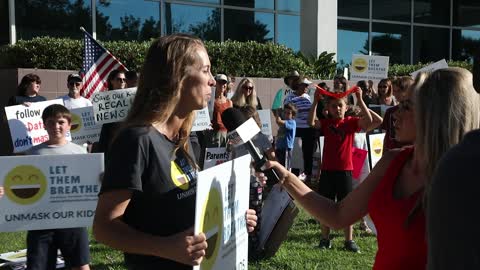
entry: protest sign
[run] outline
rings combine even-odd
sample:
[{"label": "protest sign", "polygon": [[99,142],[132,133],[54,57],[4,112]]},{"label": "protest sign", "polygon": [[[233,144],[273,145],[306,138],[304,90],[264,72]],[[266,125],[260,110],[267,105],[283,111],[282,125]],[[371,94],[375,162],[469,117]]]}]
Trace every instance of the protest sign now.
[{"label": "protest sign", "polygon": [[269,136],[269,137],[272,136],[272,132],[271,115],[271,111],[267,109],[263,110],[257,110],[260,119],[261,125],[262,123],[261,131],[263,134]]},{"label": "protest sign", "polygon": [[203,170],[213,167],[229,160],[230,156],[230,154],[225,147],[220,147],[218,148],[206,148],[205,151],[205,157],[204,161]]},{"label": "protest sign", "polygon": [[378,134],[370,134],[369,137],[369,148],[370,164],[372,169],[380,159],[382,157],[383,149],[383,145],[385,133],[380,133]]},{"label": "protest sign", "polygon": [[198,175],[196,198],[195,234],[202,232],[206,235],[208,247],[204,258],[200,266],[195,266],[194,269],[247,269],[248,265],[248,237],[245,214],[249,204],[250,163],[251,159],[250,155],[245,155],[231,161],[226,162],[214,167],[201,172]]},{"label": "protest sign", "polygon": [[101,92],[97,92],[93,93],[90,99],[93,104],[93,109],[95,117],[95,121],[97,125],[101,125],[106,123],[119,122],[126,118],[128,114],[130,107],[133,102],[134,98],[137,89],[136,87],[130,88]]},{"label": "protest sign", "polygon": [[209,129],[211,122],[209,113],[208,108],[208,106],[201,110],[197,110],[196,113],[195,119],[192,126],[191,132],[200,131],[202,131],[206,129]]},{"label": "protest sign", "polygon": [[82,227],[91,226],[97,202],[98,194],[100,187],[99,177],[104,168],[103,154],[77,154],[73,155],[47,155],[0,157],[0,185],[4,187],[5,196],[0,200],[0,232],[48,229]]},{"label": "protest sign", "polygon": [[448,68],[448,65],[445,59],[443,59],[441,60],[436,62],[411,73],[410,75],[414,78],[415,78],[418,73],[423,72],[432,72],[439,69]]},{"label": "protest sign", "polygon": [[71,120],[71,128],[70,133],[72,138],[72,142],[81,145],[88,142],[92,143],[98,141],[100,135],[101,129],[101,125],[96,124],[93,111],[93,106],[78,108],[70,110],[72,115]]},{"label": "protest sign", "polygon": [[[31,106],[19,105],[5,107],[5,111],[10,131],[14,152],[16,153],[25,151],[32,147],[48,140],[49,138],[44,126],[43,121],[41,117],[44,109],[50,105],[55,104],[63,105],[63,99],[56,99],[54,100],[31,103]],[[71,136],[66,136],[69,141]]]},{"label": "protest sign", "polygon": [[369,109],[370,109],[382,117],[386,116],[385,115],[385,112],[390,108],[394,106],[384,105],[370,104],[368,105]]},{"label": "protest sign", "polygon": [[352,54],[352,64],[350,68],[350,80],[358,81],[361,80],[380,80],[388,77],[389,57],[385,56],[370,56],[366,55]]}]

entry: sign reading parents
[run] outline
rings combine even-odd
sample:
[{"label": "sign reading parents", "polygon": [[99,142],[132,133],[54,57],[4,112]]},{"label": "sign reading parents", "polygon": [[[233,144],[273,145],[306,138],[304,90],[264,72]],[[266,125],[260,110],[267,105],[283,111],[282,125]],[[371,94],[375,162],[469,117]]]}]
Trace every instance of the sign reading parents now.
[{"label": "sign reading parents", "polygon": [[104,169],[103,154],[76,154],[74,155],[47,155],[4,157],[0,157],[0,185],[4,186],[5,195],[0,201],[0,231],[17,231],[47,229],[83,227],[91,226],[97,202],[97,198],[100,187],[99,176]]},{"label": "sign reading parents", "polygon": [[388,77],[388,73],[389,57],[385,56],[373,56],[353,54],[352,57],[352,64],[350,68],[351,77],[349,78],[352,80],[380,80]]},{"label": "sign reading parents", "polygon": [[55,104],[59,104],[63,105],[63,101],[59,98],[54,100],[33,103],[29,106],[19,105],[5,107],[5,111],[14,148],[14,152],[16,153],[25,151],[34,146],[48,140],[48,135],[46,131],[41,117],[44,109],[50,105]]},{"label": "sign reading parents", "polygon": [[134,98],[137,88],[133,88],[121,89],[116,90],[101,92],[94,93],[90,98],[93,104],[93,109],[95,117],[95,121],[97,125],[101,125],[107,123],[118,122],[123,120],[128,114],[130,107],[133,102]]},{"label": "sign reading parents", "polygon": [[202,232],[206,235],[208,246],[205,257],[200,266],[195,266],[194,269],[247,269],[248,265],[248,238],[245,215],[249,202],[249,189],[250,175],[250,166],[251,158],[249,154],[201,172],[198,175],[196,201],[195,234]]},{"label": "sign reading parents", "polygon": [[84,143],[91,142],[89,143],[98,142],[101,130],[101,125],[96,124],[92,106],[87,107],[72,109],[71,112],[72,117],[71,120],[71,128],[70,133],[72,138],[72,142],[81,145]]}]

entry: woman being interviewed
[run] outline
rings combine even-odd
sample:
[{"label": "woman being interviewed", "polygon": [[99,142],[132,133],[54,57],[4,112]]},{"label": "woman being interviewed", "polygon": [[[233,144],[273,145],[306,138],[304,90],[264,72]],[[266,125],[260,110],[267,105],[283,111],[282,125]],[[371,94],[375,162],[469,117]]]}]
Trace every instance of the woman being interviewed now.
[{"label": "woman being interviewed", "polygon": [[414,85],[409,90],[408,97],[401,101],[399,108],[395,113],[396,140],[405,143],[413,143],[415,147],[406,147],[402,149],[395,149],[385,153],[366,179],[342,201],[336,203],[314,192],[296,177],[276,162],[270,162],[267,167],[273,166],[280,175],[282,184],[295,200],[322,223],[334,228],[342,228],[354,222],[369,213],[377,229],[378,250],[373,268],[377,270],[384,269],[426,269],[427,254],[425,217],[422,205],[424,191],[428,194],[431,177],[439,159],[449,148],[458,143],[466,132],[479,127],[480,97],[472,85],[472,76],[469,71],[459,68],[449,68],[436,71],[429,75],[425,74],[418,75]]},{"label": "woman being interviewed", "polygon": [[[202,40],[186,35],[179,34],[162,37],[153,42],[147,53],[139,82],[137,93],[124,127],[118,134],[111,147],[110,158],[107,164],[94,220],[93,231],[97,240],[110,246],[125,252],[125,263],[129,269],[191,269],[191,265],[200,264],[207,248],[206,238],[204,234],[193,235],[195,208],[195,193],[197,182],[197,169],[189,143],[189,135],[194,117],[194,111],[206,107],[211,95],[211,87],[215,86],[215,81],[210,71],[210,61]],[[247,211],[247,225],[250,232],[256,224],[256,217],[253,211]]]}]

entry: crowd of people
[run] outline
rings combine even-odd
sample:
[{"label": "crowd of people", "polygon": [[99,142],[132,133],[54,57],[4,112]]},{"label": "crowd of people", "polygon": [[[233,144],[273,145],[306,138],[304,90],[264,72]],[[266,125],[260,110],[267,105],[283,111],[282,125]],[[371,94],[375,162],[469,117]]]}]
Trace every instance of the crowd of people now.
[{"label": "crowd of people", "polygon": [[[296,202],[320,222],[321,230],[318,248],[331,249],[330,229],[345,229],[344,250],[359,253],[360,248],[353,239],[352,225],[369,214],[377,231],[378,249],[373,269],[449,269],[454,268],[471,269],[480,267],[479,250],[468,235],[474,231],[471,215],[476,204],[472,178],[476,160],[480,125],[480,97],[474,87],[472,73],[462,68],[448,68],[420,74],[413,78],[409,76],[379,80],[376,90],[373,81],[359,81],[350,95],[348,80],[342,76],[335,76],[331,90],[325,81],[316,85],[323,90],[311,94],[312,81],[295,70],[284,77],[285,87],[277,91],[272,107],[272,113],[279,130],[273,142],[261,133],[252,140],[269,159],[267,167],[275,170],[280,177],[279,183]],[[98,143],[90,145],[88,152],[105,153],[105,168],[93,224],[93,234],[98,241],[124,252],[127,269],[188,269],[201,263],[208,247],[205,233],[193,234],[197,177],[206,147],[220,147],[232,152],[232,158],[249,153],[240,146],[231,147],[226,126],[222,121],[222,113],[234,107],[261,125],[257,111],[263,109],[253,79],[243,77],[237,84],[235,77],[220,73],[212,76],[209,56],[202,41],[189,35],[177,34],[159,38],[153,42],[146,55],[141,73],[119,70],[112,71],[107,78],[108,92],[137,86],[135,98],[125,121],[103,125]],[[58,248],[65,257],[67,268],[89,270],[89,248],[86,228],[29,231],[27,235],[27,269],[53,269]],[[79,74],[70,74],[67,79],[68,94],[60,97],[64,105],[50,105],[43,112],[42,117],[49,140],[28,150],[26,155],[85,154],[87,149],[65,140],[71,126],[71,109],[92,106],[91,101],[81,96],[82,78]],[[370,133],[382,129],[385,133],[383,156],[368,175],[354,189],[352,152],[358,132]],[[39,94],[41,80],[36,74],[28,74],[22,78],[15,96],[9,99],[8,105],[26,105],[47,100]],[[206,108],[211,98],[213,88],[214,95],[211,130],[191,132],[195,111]],[[318,146],[320,136],[325,137],[318,179],[314,177],[313,155]],[[297,140],[301,140],[303,171],[292,167],[292,156]],[[250,208],[245,214],[248,232],[254,232],[258,221],[256,212]],[[185,176],[182,183],[171,180],[171,166],[179,167]],[[463,235],[452,235],[453,222],[459,222],[469,228]],[[272,183],[264,173],[258,171],[254,177],[263,184]],[[383,118],[374,105],[388,106]],[[0,198],[5,191],[0,185]],[[363,230],[371,231],[363,222]],[[72,239],[75,245],[65,244]],[[476,60],[474,72],[479,68]],[[456,243],[453,247],[444,242]]]}]

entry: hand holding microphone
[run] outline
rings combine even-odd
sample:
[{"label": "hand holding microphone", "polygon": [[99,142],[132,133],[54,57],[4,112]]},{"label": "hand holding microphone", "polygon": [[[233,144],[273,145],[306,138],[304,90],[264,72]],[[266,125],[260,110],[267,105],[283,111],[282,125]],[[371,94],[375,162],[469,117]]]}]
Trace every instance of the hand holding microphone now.
[{"label": "hand holding microphone", "polygon": [[[277,183],[279,180],[278,174],[272,169],[266,169],[265,165],[268,160],[265,157],[262,152],[261,154],[250,139],[244,143],[248,151],[253,158],[254,162],[254,167],[257,172],[261,172],[268,173],[275,179],[270,179]],[[228,108],[221,114],[222,121],[229,132],[233,132],[248,120],[242,113],[241,111],[235,108]]]}]

